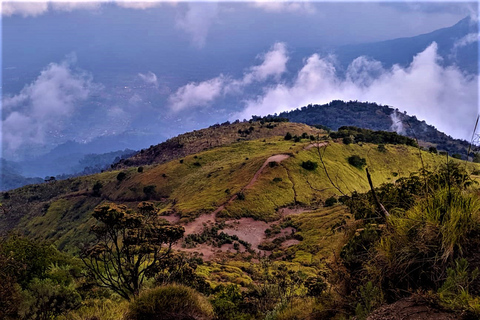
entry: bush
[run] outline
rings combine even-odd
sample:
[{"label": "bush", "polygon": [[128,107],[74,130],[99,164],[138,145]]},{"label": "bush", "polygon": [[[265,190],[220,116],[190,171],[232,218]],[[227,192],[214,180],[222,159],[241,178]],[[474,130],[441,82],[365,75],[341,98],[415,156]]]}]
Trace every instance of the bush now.
[{"label": "bush", "polygon": [[148,185],[143,188],[143,191],[147,199],[149,199],[155,196],[156,192],[156,190],[155,192],[156,186],[154,185]]},{"label": "bush", "polygon": [[303,161],[301,165],[304,169],[311,171],[315,170],[318,166],[319,165],[315,162],[308,160],[307,161]]},{"label": "bush", "polygon": [[97,182],[94,184],[92,189],[93,191],[92,195],[96,197],[99,197],[101,194],[101,189],[103,188],[103,184],[99,181],[95,181]]},{"label": "bush", "polygon": [[292,134],[289,132],[287,132],[284,138],[284,140],[291,140],[292,138]]},{"label": "bush", "polygon": [[437,148],[432,146],[433,147],[429,147],[429,152],[432,153],[437,154],[438,152]]},{"label": "bush", "polygon": [[138,173],[142,173],[144,169],[143,167],[138,167],[137,171]]},{"label": "bush", "polygon": [[325,207],[330,207],[334,205],[336,202],[337,204],[337,200],[334,196],[330,196],[332,197],[327,198],[325,202]]},{"label": "bush", "polygon": [[378,151],[383,153],[387,151],[384,144],[379,144],[377,148]]},{"label": "bush", "polygon": [[72,286],[64,286],[54,282],[50,279],[44,279],[40,280],[36,278],[29,284],[28,290],[23,291],[24,300],[20,308],[19,313],[22,319],[52,319],[59,315],[63,314],[70,310],[80,307],[81,303],[81,297]]},{"label": "bush", "polygon": [[191,320],[200,319],[205,320],[213,318],[213,308],[205,297],[193,289],[182,285],[169,285],[156,288],[145,292],[137,299],[130,304],[126,319],[129,320]]},{"label": "bush", "polygon": [[353,139],[349,136],[346,137],[345,137],[342,139],[343,143],[343,144],[348,145],[352,143],[353,143]]},{"label": "bush", "polygon": [[353,166],[357,168],[362,169],[366,164],[366,159],[361,157],[357,155],[353,155],[348,158],[348,163]]},{"label": "bush", "polygon": [[120,172],[117,176],[117,180],[120,182],[124,180],[126,177],[127,176],[125,172]]}]

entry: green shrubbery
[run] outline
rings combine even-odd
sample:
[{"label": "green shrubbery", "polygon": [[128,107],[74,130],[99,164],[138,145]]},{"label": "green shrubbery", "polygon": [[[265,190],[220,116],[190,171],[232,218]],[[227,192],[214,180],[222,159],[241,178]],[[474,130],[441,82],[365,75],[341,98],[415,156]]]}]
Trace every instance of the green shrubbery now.
[{"label": "green shrubbery", "polygon": [[349,157],[348,158],[348,163],[353,166],[359,169],[362,169],[365,165],[366,167],[366,159],[361,157],[357,155],[353,155]]},{"label": "green shrubbery", "polygon": [[213,319],[214,313],[211,305],[205,297],[193,289],[182,285],[167,285],[150,290],[143,293],[134,301],[130,305],[126,320],[204,320]]}]

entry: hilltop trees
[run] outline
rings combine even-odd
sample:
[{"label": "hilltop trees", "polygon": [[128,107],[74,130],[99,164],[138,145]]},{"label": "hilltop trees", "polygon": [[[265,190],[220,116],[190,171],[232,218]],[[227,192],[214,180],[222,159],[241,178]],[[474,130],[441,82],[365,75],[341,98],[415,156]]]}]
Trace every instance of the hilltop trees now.
[{"label": "hilltop trees", "polygon": [[87,268],[100,285],[110,289],[129,300],[133,297],[138,295],[145,279],[152,276],[158,271],[159,263],[170,255],[172,244],[183,237],[184,228],[180,226],[173,226],[163,223],[157,218],[156,211],[152,203],[143,202],[139,204],[137,213],[122,205],[104,204],[97,207],[92,216],[97,220],[97,224],[92,227],[91,231],[95,236],[95,242],[83,250],[82,259]]}]

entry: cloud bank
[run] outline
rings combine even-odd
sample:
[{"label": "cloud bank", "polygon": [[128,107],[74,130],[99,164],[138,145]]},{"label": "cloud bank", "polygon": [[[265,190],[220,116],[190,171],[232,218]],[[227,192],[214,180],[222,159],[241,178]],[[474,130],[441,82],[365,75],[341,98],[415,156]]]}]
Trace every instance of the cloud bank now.
[{"label": "cloud bank", "polygon": [[333,59],[315,54],[308,58],[291,83],[279,83],[265,88],[262,96],[246,101],[244,111],[233,115],[232,119],[242,118],[248,118],[252,115],[263,115],[276,113],[297,108],[313,103],[323,104],[335,99],[350,100],[370,101],[388,105],[404,110],[435,126],[440,130],[459,138],[469,139],[474,121],[478,112],[478,75],[470,76],[464,74],[454,66],[443,67],[437,52],[437,44],[433,43],[415,56],[411,64],[404,68],[396,64],[390,69],[384,69],[379,62],[363,57],[356,58],[349,66],[345,78],[338,75]]},{"label": "cloud bank", "polygon": [[65,126],[67,121],[73,114],[78,103],[87,100],[98,87],[93,82],[90,76],[80,71],[72,70],[73,59],[69,59],[59,64],[53,63],[49,64],[31,84],[27,85],[16,95],[3,98],[2,114],[3,152],[12,153],[22,147],[29,145],[43,145],[46,141],[46,137],[58,135]]}]

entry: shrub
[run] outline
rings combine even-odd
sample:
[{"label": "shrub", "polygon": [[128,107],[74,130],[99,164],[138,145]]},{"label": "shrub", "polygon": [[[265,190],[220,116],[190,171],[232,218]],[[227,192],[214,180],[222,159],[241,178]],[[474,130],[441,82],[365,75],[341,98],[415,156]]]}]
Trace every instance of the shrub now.
[{"label": "shrub", "polygon": [[334,196],[330,196],[332,197],[327,198],[325,202],[325,207],[330,207],[334,205],[336,202],[337,204],[337,200]]},{"label": "shrub", "polygon": [[267,164],[270,165],[268,166],[272,168],[278,166],[278,163],[275,161],[271,161]]},{"label": "shrub", "polygon": [[432,153],[437,154],[438,152],[437,148],[432,146],[433,147],[429,147],[429,152]]},{"label": "shrub", "polygon": [[318,166],[317,162],[312,162],[314,161],[306,160],[308,161],[303,161],[301,165],[304,169],[311,171],[315,170]]},{"label": "shrub", "polygon": [[93,191],[92,195],[96,197],[99,197],[101,194],[101,189],[103,188],[103,184],[99,181],[95,181],[97,182],[94,184],[92,189]]},{"label": "shrub", "polygon": [[438,291],[440,300],[446,305],[453,309],[467,310],[472,309],[472,311],[478,315],[480,311],[479,306],[479,299],[471,296],[469,290],[472,284],[479,274],[479,269],[475,268],[470,274],[467,260],[462,258],[455,260],[455,268],[448,268],[447,273],[448,277],[442,287]]},{"label": "shrub", "polygon": [[384,144],[379,144],[377,148],[378,151],[383,153],[387,151]]},{"label": "shrub", "polygon": [[295,135],[294,138],[294,142],[300,142],[301,141],[301,137],[299,137]]},{"label": "shrub", "polygon": [[273,182],[281,182],[282,180],[283,179],[279,177],[275,177],[273,180]]},{"label": "shrub", "polygon": [[458,159],[462,159],[462,156],[460,154],[456,153],[452,155],[453,158]]},{"label": "shrub", "polygon": [[361,157],[357,155],[353,155],[348,158],[348,163],[353,166],[357,168],[362,169],[366,164],[366,159]]},{"label": "shrub", "polygon": [[245,196],[243,192],[239,192],[238,194],[237,192],[237,199],[240,200],[245,200]]},{"label": "shrub", "polygon": [[156,186],[154,185],[148,185],[143,188],[143,191],[147,199],[149,199],[155,196],[156,190],[155,192]]},{"label": "shrub", "polygon": [[353,139],[349,136],[347,136],[342,139],[343,144],[348,145],[352,143],[353,143]]},{"label": "shrub", "polygon": [[292,134],[289,132],[287,132],[284,138],[284,140],[291,140],[292,138]]},{"label": "shrub", "polygon": [[20,308],[19,313],[22,319],[52,319],[59,315],[63,314],[70,310],[80,307],[81,303],[81,297],[72,286],[63,286],[54,282],[50,279],[44,279],[40,280],[36,278],[29,284],[28,290],[23,291],[24,300]]},{"label": "shrub", "polygon": [[137,171],[138,173],[142,173],[144,169],[143,167],[138,167]]},{"label": "shrub", "polygon": [[127,176],[125,172],[121,172],[116,176],[118,177],[116,177],[119,182],[123,181],[126,177]]},{"label": "shrub", "polygon": [[137,299],[130,304],[128,313],[126,317],[127,320],[201,320],[213,319],[213,308],[205,297],[193,289],[182,285],[169,285],[156,288],[145,292]]}]

